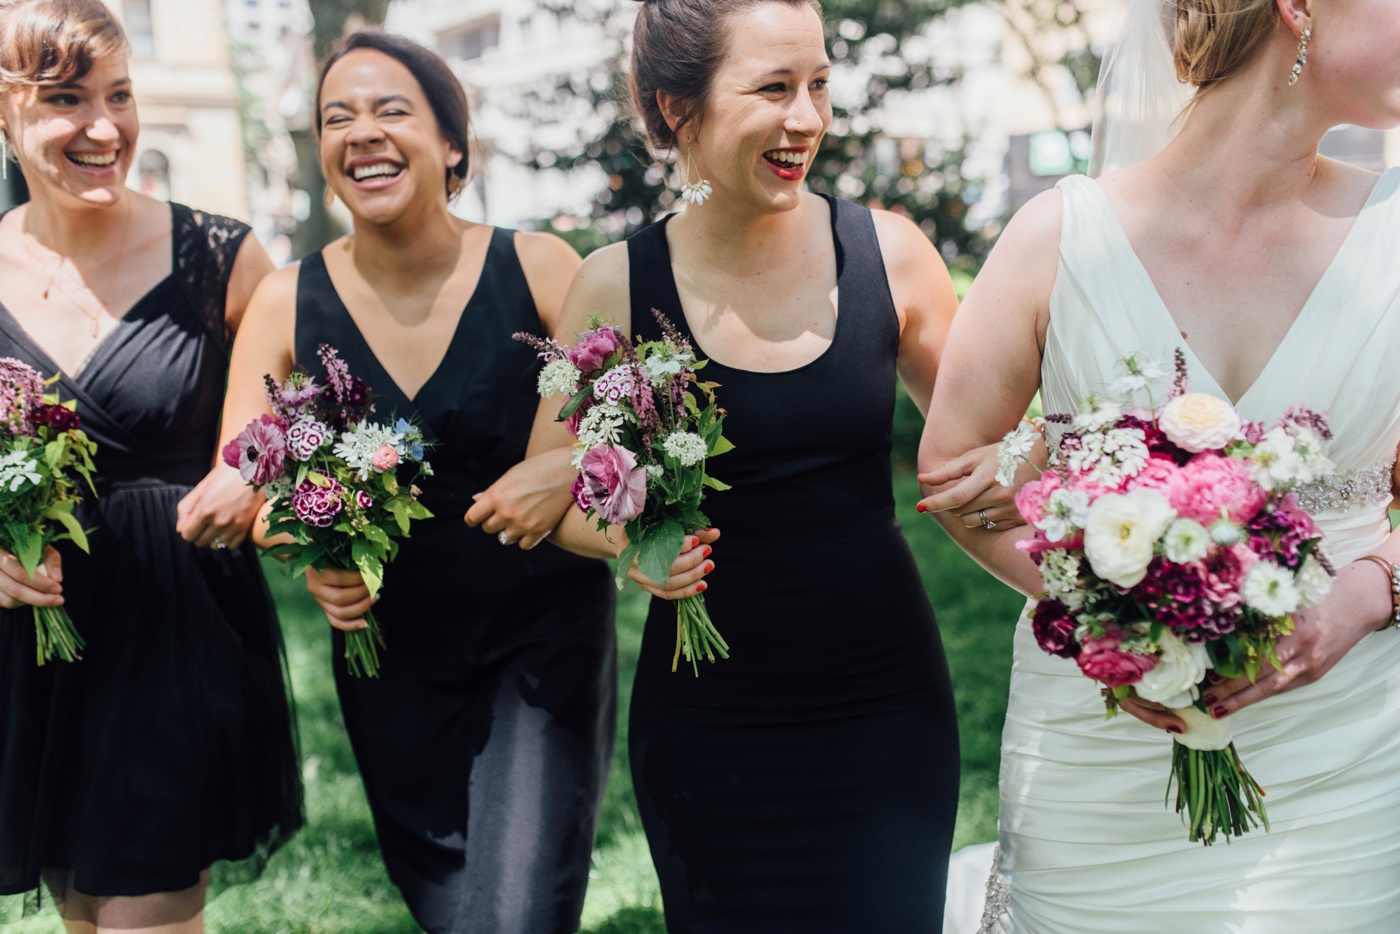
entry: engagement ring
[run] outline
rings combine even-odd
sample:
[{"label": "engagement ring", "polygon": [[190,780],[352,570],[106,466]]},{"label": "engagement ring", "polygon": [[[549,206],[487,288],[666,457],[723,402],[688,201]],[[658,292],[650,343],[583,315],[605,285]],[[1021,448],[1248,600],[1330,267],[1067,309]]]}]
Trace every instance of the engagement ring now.
[{"label": "engagement ring", "polygon": [[515,544],[515,540],[509,537],[508,533],[503,530],[497,536],[499,543],[505,546],[510,546]]},{"label": "engagement ring", "polygon": [[994,530],[997,526],[996,520],[992,520],[987,517],[985,508],[978,511],[978,516],[984,529],[989,530]]},{"label": "engagement ring", "polygon": [[217,550],[225,550],[228,546],[220,537],[216,537],[212,543],[212,547]]}]

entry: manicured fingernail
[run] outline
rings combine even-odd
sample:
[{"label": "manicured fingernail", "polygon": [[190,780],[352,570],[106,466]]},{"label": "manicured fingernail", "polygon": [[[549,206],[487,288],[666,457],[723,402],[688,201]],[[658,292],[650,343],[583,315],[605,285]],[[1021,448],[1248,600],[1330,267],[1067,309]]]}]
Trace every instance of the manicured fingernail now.
[{"label": "manicured fingernail", "polygon": [[714,563],[707,561],[704,566],[704,573],[708,573],[714,569]]},{"label": "manicured fingernail", "polygon": [[1174,734],[1181,734],[1184,732],[1182,728],[1174,724],[1171,724],[1166,727],[1167,732]]},{"label": "manicured fingernail", "polygon": [[1211,716],[1217,719],[1225,717],[1229,714],[1229,710],[1224,705],[1212,707]]},{"label": "manicured fingernail", "polygon": [[699,542],[698,538],[691,538],[689,546],[690,548],[694,548],[698,546]]},{"label": "manicured fingernail", "polygon": [[1211,706],[1215,704],[1218,698],[1214,694],[1208,693],[1203,696],[1203,701],[1207,706]]},{"label": "manicured fingernail", "polygon": [[1217,673],[1212,671],[1207,674],[1207,682],[1213,685],[1221,682],[1225,679]]},{"label": "manicured fingernail", "polygon": [[926,512],[926,507],[924,503],[921,502],[916,505],[916,511],[922,513]]},{"label": "manicured fingernail", "polygon": [[697,591],[702,592],[706,590],[708,586],[707,582],[702,581],[698,584]]},{"label": "manicured fingernail", "polygon": [[704,557],[708,557],[712,552],[712,548],[706,545],[702,553]]}]

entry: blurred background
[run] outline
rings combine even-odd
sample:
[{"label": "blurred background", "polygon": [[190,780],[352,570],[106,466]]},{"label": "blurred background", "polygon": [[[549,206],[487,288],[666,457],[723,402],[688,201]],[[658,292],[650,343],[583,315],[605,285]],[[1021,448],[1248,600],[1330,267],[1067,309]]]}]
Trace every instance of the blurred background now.
[{"label": "blurred background", "polygon": [[[279,265],[292,261],[342,233],[348,218],[325,205],[309,119],[315,63],[341,34],[362,25],[382,25],[440,51],[461,78],[474,108],[473,178],[454,209],[469,219],[500,226],[555,231],[584,253],[627,235],[675,206],[674,162],[648,153],[627,102],[625,72],[634,2],[618,0],[107,0],[126,22],[142,129],[130,185],[146,193],[249,220]],[[809,175],[812,188],[910,216],[940,249],[961,291],[971,281],[1007,217],[1033,195],[1087,165],[1091,95],[1112,23],[1113,0],[825,0],[836,118]],[[220,877],[206,919],[211,932],[398,934],[417,930],[385,874],[335,698],[328,626],[300,583],[272,561],[266,569],[281,609],[300,724],[309,825],[269,862],[259,881],[229,888]],[[957,846],[995,837],[998,748],[1009,674],[1011,632],[1022,601],[967,560],[929,519],[914,513],[913,453],[923,423],[914,406],[901,395],[896,424],[896,491],[900,513],[939,619],[955,681],[963,746]],[[622,709],[617,750],[595,854],[583,929],[592,934],[663,932],[659,893],[636,812],[626,760],[626,709],[646,605],[639,591],[629,588],[619,607]],[[1376,169],[1400,162],[1400,136],[1342,126],[1324,140],[1324,152]],[[0,209],[25,198],[23,180],[14,171],[0,187]],[[51,912],[15,926],[15,934],[62,931]],[[868,612],[881,612],[881,594],[871,593]]]}]

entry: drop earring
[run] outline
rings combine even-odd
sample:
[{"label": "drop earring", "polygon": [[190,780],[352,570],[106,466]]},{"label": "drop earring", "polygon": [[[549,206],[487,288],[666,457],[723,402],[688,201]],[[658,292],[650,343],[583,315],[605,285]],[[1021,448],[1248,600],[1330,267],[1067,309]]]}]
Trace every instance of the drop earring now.
[{"label": "drop earring", "polygon": [[329,186],[326,186],[324,190],[324,204],[328,207],[332,206],[335,201],[335,194]]},{"label": "drop earring", "polygon": [[685,177],[686,181],[681,188],[681,197],[683,201],[698,206],[702,205],[712,194],[712,188],[710,182],[706,179],[698,176],[694,182],[689,180],[694,172],[692,148],[687,146],[687,159]]},{"label": "drop earring", "polygon": [[4,131],[0,131],[0,180],[8,180],[8,175],[7,170],[9,158],[8,153],[8,136]]},{"label": "drop earring", "polygon": [[1307,60],[1307,47],[1310,39],[1311,29],[1310,25],[1305,27],[1300,37],[1297,58],[1291,69],[1288,81],[1290,87],[1295,85]]}]

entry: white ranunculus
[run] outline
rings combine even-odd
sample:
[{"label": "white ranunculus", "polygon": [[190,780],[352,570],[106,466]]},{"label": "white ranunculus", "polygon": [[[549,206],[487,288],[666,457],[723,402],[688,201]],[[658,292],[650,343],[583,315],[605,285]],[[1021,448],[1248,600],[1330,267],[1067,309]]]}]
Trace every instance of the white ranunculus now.
[{"label": "white ranunculus", "polygon": [[1238,436],[1241,426],[1241,419],[1234,407],[1224,400],[1206,393],[1186,393],[1170,401],[1163,408],[1158,420],[1159,427],[1171,442],[1192,453],[1222,448]]},{"label": "white ranunculus", "polygon": [[1165,497],[1157,491],[1147,488],[1138,488],[1126,494],[1104,494],[1090,506],[1084,529],[1084,551],[1094,572],[1101,578],[1124,588],[1133,587],[1142,580],[1153,557],[1154,547],[1177,515]]},{"label": "white ranunculus", "polygon": [[1295,580],[1303,606],[1311,607],[1320,605],[1330,591],[1335,579],[1311,553],[1298,571]]},{"label": "white ranunculus", "polygon": [[1268,616],[1282,616],[1296,611],[1301,603],[1301,595],[1292,572],[1265,560],[1257,563],[1247,573],[1242,586],[1242,595],[1246,604]]},{"label": "white ranunculus", "polygon": [[1169,631],[1163,631],[1158,642],[1159,657],[1157,665],[1143,674],[1140,681],[1134,685],[1135,692],[1144,699],[1172,708],[1183,708],[1191,705],[1198,694],[1197,686],[1205,677],[1209,666],[1209,657],[1204,645],[1188,643]]},{"label": "white ranunculus", "polygon": [[1226,749],[1232,741],[1232,730],[1228,719],[1215,719],[1193,706],[1188,705],[1171,711],[1186,724],[1186,733],[1174,736],[1175,742],[1192,749],[1207,751],[1216,751]]}]

